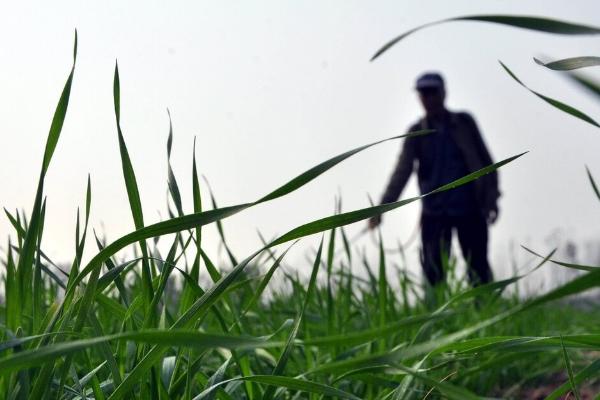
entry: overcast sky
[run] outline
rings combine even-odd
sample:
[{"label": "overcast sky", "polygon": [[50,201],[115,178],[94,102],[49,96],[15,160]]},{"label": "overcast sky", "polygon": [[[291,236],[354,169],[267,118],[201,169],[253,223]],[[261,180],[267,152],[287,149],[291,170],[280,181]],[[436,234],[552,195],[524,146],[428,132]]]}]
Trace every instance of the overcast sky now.
[{"label": "overcast sky", "polygon": [[[581,243],[599,237],[600,205],[593,195],[583,168],[587,164],[600,181],[600,130],[555,110],[517,84],[499,67],[501,59],[530,87],[600,117],[600,102],[571,85],[560,73],[546,70],[533,62],[534,55],[550,59],[597,54],[600,36],[563,37],[474,22],[447,23],[415,33],[372,64],[368,59],[388,39],[420,24],[452,16],[495,13],[545,16],[600,26],[598,1],[539,1],[401,1],[372,2],[358,1],[154,2],[4,2],[0,7],[0,24],[2,71],[0,78],[0,126],[3,132],[0,160],[0,206],[31,211],[46,137],[54,109],[71,65],[73,30],[79,31],[79,54],[67,119],[45,183],[48,202],[43,247],[58,262],[73,258],[76,208],[84,204],[87,173],[91,174],[93,192],[91,226],[112,240],[134,229],[121,170],[112,99],[112,83],[115,58],[120,62],[122,127],[137,176],[147,225],[166,216],[166,143],[168,131],[167,106],[172,112],[174,132],[172,163],[181,188],[186,212],[191,212],[191,162],[193,137],[197,137],[197,167],[209,180],[221,206],[252,201],[315,164],[354,147],[404,132],[422,113],[413,89],[415,77],[425,70],[440,70],[447,79],[449,109],[471,111],[496,161],[527,150],[531,152],[501,170],[501,218],[492,230],[491,255],[497,276],[510,275],[509,260],[514,254],[522,263],[529,259],[519,247],[509,251],[511,244],[529,244],[541,252],[551,250],[550,235],[560,229],[562,237]],[[367,151],[342,164],[294,194],[226,220],[225,227],[232,248],[241,257],[258,248],[257,228],[268,237],[333,212],[336,193],[342,193],[344,211],[368,206],[367,193],[378,199],[386,184],[401,144],[393,141]],[[414,204],[385,216],[383,230],[389,244],[408,238],[416,223],[421,206]],[[213,253],[217,242],[214,227],[209,227],[206,242]],[[11,229],[6,219],[0,219],[3,244]],[[413,178],[403,197],[418,193]],[[304,260],[302,245],[289,259]],[[349,228],[350,237],[365,226],[360,224]],[[92,255],[93,245],[89,242],[86,257]],[[409,248],[414,262],[417,245]],[[367,237],[359,245],[372,246]],[[305,240],[304,248],[319,238]],[[587,73],[600,79],[598,70]]]}]

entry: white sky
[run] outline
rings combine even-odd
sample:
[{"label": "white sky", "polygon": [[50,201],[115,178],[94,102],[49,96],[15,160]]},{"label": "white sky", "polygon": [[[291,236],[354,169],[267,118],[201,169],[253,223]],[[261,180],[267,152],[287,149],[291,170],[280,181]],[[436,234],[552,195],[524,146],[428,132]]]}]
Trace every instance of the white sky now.
[{"label": "white sky", "polygon": [[[107,2],[93,4],[86,2],[8,2],[0,4],[0,26],[2,70],[0,77],[0,126],[4,132],[0,155],[0,205],[11,210],[20,207],[30,212],[51,117],[71,64],[73,28],[79,31],[79,56],[67,119],[46,180],[48,203],[43,248],[58,261],[70,261],[74,253],[75,212],[84,203],[87,174],[91,173],[93,194],[91,226],[106,233],[110,241],[134,229],[121,171],[112,100],[112,83],[115,58],[120,66],[123,131],[136,172],[147,225],[165,217],[167,106],[173,115],[174,139],[172,162],[182,191],[185,211],[191,212],[191,161],[193,137],[197,137],[198,170],[209,178],[221,206],[253,201],[307,168],[353,147],[404,132],[422,113],[412,89],[415,77],[425,70],[441,70],[447,80],[449,108],[472,111],[496,161],[529,149],[529,154],[501,170],[501,219],[492,231],[491,256],[497,276],[509,275],[510,242],[528,244],[543,252],[551,249],[547,236],[560,227],[564,237],[580,242],[599,236],[600,207],[588,184],[584,168],[586,163],[600,181],[600,130],[555,110],[516,84],[497,64],[501,59],[529,86],[599,117],[600,103],[571,85],[560,73],[542,69],[531,60],[534,55],[552,59],[595,54],[600,36],[563,37],[474,22],[449,23],[415,33],[372,64],[368,60],[375,50],[395,35],[426,22],[459,15],[496,13],[546,16],[600,26],[598,1],[472,1],[302,2],[280,1],[248,2]],[[367,192],[379,199],[394,164],[401,143],[388,143],[354,157],[294,194],[226,220],[225,229],[232,248],[241,257],[258,248],[257,227],[268,237],[333,212],[335,193],[341,192],[345,210],[367,207]],[[415,204],[385,216],[384,233],[390,246],[398,238],[405,240],[415,226],[420,206]],[[0,233],[4,244],[11,229],[5,218],[0,220]],[[208,228],[207,246],[215,249],[216,231]],[[417,194],[414,179],[402,197]],[[289,257],[304,262],[302,246]],[[518,248],[513,255],[520,260],[530,259]],[[365,225],[349,227],[350,236]],[[600,79],[598,70],[587,72]],[[95,247],[89,242],[86,256]],[[314,244],[317,237],[304,242]]]}]

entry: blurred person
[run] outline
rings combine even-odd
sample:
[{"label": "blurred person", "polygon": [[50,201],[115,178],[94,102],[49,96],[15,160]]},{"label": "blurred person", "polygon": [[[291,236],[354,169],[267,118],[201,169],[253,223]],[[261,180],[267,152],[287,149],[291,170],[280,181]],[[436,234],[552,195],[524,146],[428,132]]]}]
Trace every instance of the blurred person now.
[{"label": "blurred person", "polygon": [[[493,163],[479,130],[472,116],[466,112],[451,112],[445,106],[445,87],[443,77],[438,73],[425,73],[416,80],[416,87],[425,115],[416,123],[410,127],[409,132],[427,129],[434,131],[425,135],[410,137],[405,139],[398,161],[381,200],[381,204],[397,201],[412,172],[416,169],[420,191],[424,194]],[[493,276],[488,260],[488,225],[495,222],[499,213],[497,201],[500,196],[497,172],[493,172],[465,185],[425,197],[422,201],[422,212],[420,220],[422,245],[421,252],[421,263],[424,274],[431,287],[444,281],[443,259],[450,256],[452,233],[456,232],[461,249],[468,266],[468,276],[472,286],[492,282]],[[369,228],[373,229],[381,223],[381,216],[369,219]]]}]

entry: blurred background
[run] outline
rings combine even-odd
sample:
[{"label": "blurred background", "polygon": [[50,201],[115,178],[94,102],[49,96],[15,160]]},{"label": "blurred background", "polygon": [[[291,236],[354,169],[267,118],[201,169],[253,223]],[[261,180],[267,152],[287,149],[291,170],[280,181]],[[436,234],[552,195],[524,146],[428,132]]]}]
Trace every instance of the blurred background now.
[{"label": "blurred background", "polygon": [[[80,2],[6,2],[0,5],[2,73],[0,77],[0,126],[3,134],[0,149],[0,205],[10,210],[23,208],[30,213],[50,121],[71,64],[73,30],[79,29],[79,53],[67,119],[46,182],[47,208],[43,248],[55,261],[70,263],[74,255],[76,209],[84,206],[87,175],[91,174],[93,198],[90,225],[110,241],[134,229],[122,175],[112,97],[113,65],[118,58],[121,82],[121,115],[123,131],[137,176],[147,225],[166,218],[168,107],[173,118],[174,140],[171,161],[182,193],[185,212],[192,212],[191,187],[192,143],[196,137],[198,170],[209,180],[221,207],[255,200],[301,172],[334,155],[366,143],[403,133],[422,113],[413,87],[415,78],[424,71],[439,70],[446,78],[449,109],[472,112],[496,161],[527,150],[531,152],[501,170],[501,216],[491,232],[490,255],[497,278],[512,275],[514,266],[533,266],[534,258],[519,247],[521,243],[543,254],[558,246],[558,259],[600,265],[600,207],[586,177],[585,164],[600,180],[600,130],[556,110],[521,87],[504,72],[497,61],[501,60],[531,88],[572,105],[598,119],[600,103],[559,73],[535,65],[533,56],[548,60],[596,54],[600,36],[558,36],[475,22],[449,23],[418,31],[373,63],[368,61],[375,51],[392,37],[424,23],[455,16],[475,14],[510,14],[543,16],[599,26],[600,4],[596,1],[549,2],[539,1],[435,2],[410,1],[254,2],[103,2],[99,5]],[[402,142],[390,142],[359,154],[288,197],[249,210],[224,221],[226,238],[239,259],[260,247],[257,228],[268,238],[309,221],[334,213],[335,197],[341,195],[345,211],[369,206],[367,194],[378,200],[393,168]],[[384,216],[383,233],[388,248],[407,240],[416,227],[420,204],[415,203]],[[555,266],[548,266],[525,282],[533,291],[564,280],[566,272]],[[319,238],[304,239],[287,257],[288,264],[309,270],[303,255]],[[419,274],[418,240],[406,249],[409,268]],[[219,239],[212,224],[203,239],[209,252],[217,255]],[[375,257],[375,245],[366,234],[355,243]],[[3,247],[12,229],[6,217],[0,219]],[[414,177],[402,197],[418,194]],[[353,238],[366,224],[356,224],[346,229]],[[600,70],[588,69],[586,75],[600,79]],[[203,185],[204,205],[209,206],[207,187]],[[88,242],[86,260],[96,247]]]}]

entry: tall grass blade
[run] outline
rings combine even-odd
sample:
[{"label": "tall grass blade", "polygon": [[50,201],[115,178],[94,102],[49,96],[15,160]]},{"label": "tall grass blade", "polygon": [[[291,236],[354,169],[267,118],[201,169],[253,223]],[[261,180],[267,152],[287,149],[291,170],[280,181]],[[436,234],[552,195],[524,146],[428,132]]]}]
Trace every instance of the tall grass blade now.
[{"label": "tall grass blade", "polygon": [[[388,304],[388,300],[387,295],[388,289],[386,265],[386,260],[382,235],[381,234],[381,229],[378,229],[378,238],[379,260],[378,294],[378,301],[379,327],[382,328],[386,325],[386,308]],[[382,351],[387,347],[384,339],[379,345],[379,350]]]},{"label": "tall grass blade", "polygon": [[353,149],[330,159],[304,172],[265,196],[258,200],[257,203],[261,203],[281,197],[294,191],[305,185],[336,165],[354,155],[373,146],[392,140],[403,138],[419,136],[428,134],[432,132],[432,130],[420,130],[382,140]]},{"label": "tall grass blade", "polygon": [[[115,62],[115,68],[113,86],[113,97],[120,153],[122,165],[122,170],[135,227],[138,230],[144,227],[144,222],[141,202],[136,178],[122,132],[120,122],[120,82],[118,68],[118,64]],[[142,262],[142,273],[143,297],[145,305],[145,309],[149,309],[149,305],[154,295],[152,287],[150,267],[148,261],[148,253],[146,244],[143,238],[139,242],[143,257]]]},{"label": "tall grass blade", "polygon": [[[31,300],[33,271],[32,267],[38,241],[39,230],[42,223],[42,209],[44,181],[48,168],[60,136],[66,115],[68,106],[74,73],[77,53],[77,30],[75,34],[73,57],[73,64],[55,111],[46,143],[43,162],[30,221],[27,230],[20,253],[16,271],[20,310],[17,324],[21,325],[21,315],[33,314],[33,305]],[[41,387],[46,386],[51,377],[48,371],[38,375],[33,391],[29,393],[34,399],[41,394]],[[22,394],[29,390],[22,386]]]},{"label": "tall grass blade", "polygon": [[[545,258],[549,261],[553,263],[564,267],[573,269],[578,270],[591,272],[600,269],[600,266],[589,266],[563,262],[547,258]],[[521,247],[530,253],[538,257],[543,257],[534,251],[522,245]]]},{"label": "tall grass blade", "polygon": [[[272,372],[274,376],[282,375],[293,348],[294,343],[303,317],[312,295],[315,288],[319,267],[321,263],[321,257],[323,246],[323,237],[321,239],[313,265],[308,287],[301,311],[294,322],[293,326],[287,340],[286,344],[276,365]],[[275,389],[273,386],[269,386],[262,397],[263,400],[271,400],[275,393]]]},{"label": "tall grass blade", "polygon": [[293,245],[297,243],[297,241],[289,246],[274,262],[256,288],[253,295],[244,308],[240,315],[240,319],[246,315],[257,303],[267,286],[276,270],[279,268],[283,259],[286,255]]},{"label": "tall grass blade", "polygon": [[155,330],[151,329],[132,332],[127,332],[85,339],[75,340],[53,344],[35,349],[22,351],[0,359],[0,372],[14,372],[39,365],[45,362],[54,360],[61,357],[79,352],[85,349],[96,347],[112,341],[131,341],[142,343],[156,344],[162,347],[186,347],[200,349],[218,348],[237,349],[247,349],[277,347],[281,347],[284,343],[268,341],[262,338],[242,336],[209,334],[187,329],[179,330]]},{"label": "tall grass blade", "polygon": [[[217,230],[223,246],[232,265],[234,266],[238,264],[237,260],[226,241],[224,231],[223,224],[221,220],[217,220],[216,223]],[[211,201],[213,209],[218,209],[216,199],[213,191],[207,179],[205,178],[206,185],[209,191],[209,194]]]},{"label": "tall grass blade", "polygon": [[544,399],[547,400],[557,400],[561,398],[575,385],[579,385],[585,380],[598,375],[600,372],[600,360],[596,360],[585,368],[579,372],[562,385],[557,388]]},{"label": "tall grass blade", "polygon": [[573,107],[569,105],[539,93],[531,89],[522,82],[506,65],[500,62],[501,65],[508,74],[517,82],[526,89],[549,104],[558,109],[562,111],[586,122],[596,127],[600,128],[600,125],[593,119],[586,114]]},{"label": "tall grass blade", "polygon": [[[120,266],[120,268],[116,267],[111,258],[109,256],[104,262],[108,270],[106,274],[99,279],[99,290],[101,290],[113,281],[114,281],[116,286],[118,290],[123,303],[127,306],[129,305],[129,296],[122,279],[120,273],[128,266],[132,263],[125,263]],[[96,243],[99,251],[102,251],[104,247],[100,240],[94,231]]]},{"label": "tall grass blade", "polygon": [[[192,158],[192,188],[194,213],[202,213],[202,202],[195,155],[196,142],[196,138],[194,138]],[[200,274],[200,261],[202,258],[201,240],[202,242],[202,229],[199,225],[195,230],[195,235],[194,240],[196,248],[195,249],[195,254],[193,264],[190,273],[191,278],[196,282],[198,282]],[[183,298],[180,307],[180,311],[187,309],[193,300],[192,293],[187,286],[184,289]],[[215,281],[219,279],[214,279]]]},{"label": "tall grass blade", "polygon": [[5,324],[11,332],[16,332],[20,324],[20,312],[21,314],[19,286],[17,279],[16,266],[14,261],[11,243],[9,238],[7,250],[5,285]]},{"label": "tall grass blade", "polygon": [[499,15],[476,15],[472,16],[465,16],[450,18],[434,22],[428,23],[412,29],[396,37],[388,42],[382,47],[372,56],[371,61],[376,59],[396,44],[408,36],[424,28],[444,23],[455,21],[471,21],[492,23],[541,32],[566,35],[600,34],[600,28],[596,27],[572,23],[553,19],[527,16]]},{"label": "tall grass blade", "polygon": [[184,215],[182,204],[181,196],[178,184],[171,166],[171,156],[173,137],[173,132],[171,115],[169,110],[167,108],[167,112],[169,120],[169,131],[167,143],[167,152],[168,174],[168,186],[171,197],[175,206],[177,210],[178,216]]},{"label": "tall grass blade", "polygon": [[40,332],[40,328],[42,316],[45,297],[45,290],[42,278],[41,251],[41,242],[43,234],[46,205],[46,200],[44,199],[41,212],[36,249],[36,258],[34,268],[32,295],[33,297],[33,305],[32,324],[33,332]]},{"label": "tall grass blade", "polygon": [[[217,385],[224,380],[224,377],[226,370],[230,364],[231,358],[227,358],[227,359],[217,370],[210,378],[205,386],[209,387]],[[216,390],[208,392],[205,396],[199,396],[198,399],[210,400],[214,400],[215,396],[216,396],[217,392]]]},{"label": "tall grass blade", "polygon": [[418,372],[410,368],[400,365],[395,366],[400,369],[431,386],[435,388],[449,399],[458,400],[482,400],[482,397],[478,396],[466,389],[451,384],[446,382],[436,380],[424,374]]},{"label": "tall grass blade", "polygon": [[586,172],[591,185],[594,192],[597,198],[600,200],[600,190],[597,185],[588,167],[586,165]]},{"label": "tall grass blade", "polygon": [[77,46],[78,42],[77,35],[77,31],[75,30],[73,53],[73,65],[62,92],[53,117],[49,133],[47,138],[44,155],[42,169],[42,176],[46,173],[55,150],[62,130],[69,102],[77,54]]},{"label": "tall grass blade", "polygon": [[432,194],[452,189],[468,183],[480,177],[488,174],[520,157],[527,153],[522,153],[485,167],[425,194],[399,201],[374,206],[323,218],[303,225],[291,230],[278,238],[271,243],[270,247],[313,234],[318,233],[342,226],[357,222],[385,213],[423,198]]},{"label": "tall grass blade", "polygon": [[571,390],[577,400],[581,400],[581,398],[574,381],[574,376],[570,360],[568,354],[568,353],[565,347],[562,336],[561,337],[561,346],[564,359],[566,368],[568,373],[569,382],[571,386]]},{"label": "tall grass blade", "polygon": [[[360,400],[360,398],[349,393],[321,383],[294,378],[280,376],[266,375],[253,375],[255,376],[240,377],[227,380],[206,389],[205,392],[212,390],[219,386],[235,381],[249,381],[277,387],[283,387],[291,390],[295,390],[309,393],[320,394],[325,396],[329,396],[333,398],[355,400]],[[193,400],[201,399],[201,394]]]},{"label": "tall grass blade", "polygon": [[600,82],[599,82],[580,73],[570,73],[566,75],[571,79],[571,80],[590,93],[595,96],[600,100]]},{"label": "tall grass blade", "polygon": [[382,327],[371,328],[364,330],[313,338],[303,340],[302,343],[307,346],[324,347],[335,345],[346,346],[350,346],[375,341],[381,338],[402,330],[401,329],[428,322],[450,317],[455,314],[450,312],[429,314],[415,316],[409,316],[390,323]]},{"label": "tall grass blade", "polygon": [[[32,291],[33,269],[34,259],[38,240],[38,231],[41,224],[41,219],[43,196],[43,192],[45,176],[60,136],[66,115],[71,91],[75,67],[77,51],[77,31],[75,31],[74,47],[73,54],[73,64],[57,105],[53,117],[46,143],[42,167],[30,220],[23,242],[16,268],[17,285],[19,286],[20,305],[25,313],[32,315],[32,302],[30,294]],[[19,315],[19,323],[21,323]]]},{"label": "tall grass blade", "polygon": [[561,71],[566,71],[596,66],[600,66],[600,57],[592,56],[583,56],[581,57],[576,57],[563,59],[545,63],[536,58],[533,59],[537,64],[545,67],[552,70]]}]

